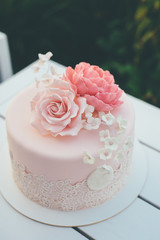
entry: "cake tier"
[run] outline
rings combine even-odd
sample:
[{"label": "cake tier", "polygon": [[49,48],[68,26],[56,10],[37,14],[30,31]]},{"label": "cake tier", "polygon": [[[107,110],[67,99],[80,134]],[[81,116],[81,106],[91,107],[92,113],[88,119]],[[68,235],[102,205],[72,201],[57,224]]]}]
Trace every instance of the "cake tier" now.
[{"label": "cake tier", "polygon": [[[77,136],[59,136],[55,137],[42,135],[30,125],[31,117],[30,102],[37,92],[35,85],[32,85],[16,96],[10,105],[7,114],[6,120],[9,146],[14,165],[14,174],[17,184],[28,197],[36,201],[33,196],[32,187],[37,185],[49,183],[53,185],[56,183],[67,183],[67,186],[77,186],[83,182],[86,185],[80,188],[79,196],[87,190],[88,192],[92,192],[92,197],[87,200],[91,202],[93,197],[93,193],[98,194],[98,191],[93,191],[87,187],[87,183],[86,182],[91,173],[92,173],[100,166],[104,165],[104,160],[101,160],[98,156],[99,150],[103,148],[103,142],[100,141],[99,132],[107,127],[102,125],[98,130],[88,130],[82,129]],[[118,116],[127,121],[127,127],[119,142],[118,148],[113,153],[111,158],[105,161],[105,164],[112,167],[114,174],[114,180],[112,183],[116,186],[114,190],[110,190],[110,194],[104,189],[106,192],[105,197],[98,200],[93,205],[97,205],[114,196],[121,188],[125,181],[124,180],[128,175],[131,163],[131,158],[132,146],[128,149],[124,151],[124,146],[129,136],[132,140],[134,136],[134,113],[133,108],[126,95],[124,93],[122,97],[123,104],[110,112],[117,120]],[[63,210],[73,210],[83,208],[90,206],[90,205],[80,203],[77,207],[63,207],[59,205],[56,208],[52,201],[52,203],[43,204],[39,197],[37,201],[41,204],[46,206]],[[95,157],[95,164],[85,164],[83,161],[83,154],[85,150]],[[112,129],[109,129],[111,135],[115,135],[117,138],[117,126],[113,125]],[[123,148],[123,157],[119,157],[118,161],[115,160],[116,154],[122,150]],[[30,183],[27,179],[30,185],[30,189],[25,190],[27,176],[30,176]],[[74,194],[72,190],[71,198]],[[64,199],[64,194],[60,196]],[[119,181],[118,186],[116,181]],[[60,199],[59,194],[58,197]]]}]

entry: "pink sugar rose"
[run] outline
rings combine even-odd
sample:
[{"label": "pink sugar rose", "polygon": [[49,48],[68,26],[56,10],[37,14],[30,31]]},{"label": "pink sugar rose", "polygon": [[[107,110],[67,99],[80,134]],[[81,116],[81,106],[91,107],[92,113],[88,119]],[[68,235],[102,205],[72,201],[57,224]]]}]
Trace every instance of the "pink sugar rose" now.
[{"label": "pink sugar rose", "polygon": [[123,92],[114,82],[114,78],[113,75],[111,75],[109,71],[104,71],[100,68],[97,66],[91,65],[87,63],[83,62],[80,62],[73,70],[71,67],[67,67],[66,71],[66,75],[63,76],[64,80],[71,83],[74,90],[76,90],[79,95],[86,98],[88,104],[94,106],[95,110],[107,112],[110,111],[124,102],[120,101],[122,100],[119,100]]},{"label": "pink sugar rose", "polygon": [[74,91],[70,86],[70,84],[63,80],[58,79],[54,79],[51,84],[45,87],[42,86],[38,88],[38,92],[31,102],[32,118],[33,119],[31,123],[33,127],[39,130],[40,133],[44,135],[50,135],[54,136],[61,135],[61,136],[70,135],[74,136],[79,132],[82,127],[83,122],[82,118],[82,114],[87,106],[86,99],[82,97],[76,96]]}]

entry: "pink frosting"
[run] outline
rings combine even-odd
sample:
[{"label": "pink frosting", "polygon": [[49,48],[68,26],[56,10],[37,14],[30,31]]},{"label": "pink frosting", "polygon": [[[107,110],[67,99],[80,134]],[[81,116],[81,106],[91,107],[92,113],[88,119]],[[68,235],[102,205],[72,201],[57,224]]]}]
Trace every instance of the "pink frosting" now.
[{"label": "pink frosting", "polygon": [[110,111],[123,103],[120,99],[121,96],[123,92],[114,82],[114,78],[112,74],[111,75],[109,71],[104,71],[100,68],[98,66],[90,65],[89,63],[81,62],[73,69],[71,67],[67,67],[66,71],[66,75],[63,76],[65,80],[71,83],[73,88],[73,89],[77,90],[77,93],[81,96],[85,97],[87,101],[88,104],[94,106],[96,111],[103,111],[105,112]]},{"label": "pink frosting", "polygon": [[70,135],[74,136],[79,132],[82,127],[83,120],[81,116],[84,111],[86,107],[86,99],[82,97],[76,96],[73,90],[67,82],[60,79],[54,79],[51,84],[47,87],[41,87],[37,89],[38,92],[31,102],[32,116],[32,120],[31,122],[32,126],[39,130],[40,133],[44,135],[50,135],[54,136],[61,135],[61,136]]}]

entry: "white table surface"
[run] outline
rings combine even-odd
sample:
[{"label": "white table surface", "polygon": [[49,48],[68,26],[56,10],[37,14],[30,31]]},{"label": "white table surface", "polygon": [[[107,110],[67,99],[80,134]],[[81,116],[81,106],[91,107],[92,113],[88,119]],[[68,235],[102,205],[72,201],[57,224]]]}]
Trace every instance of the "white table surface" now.
[{"label": "white table surface", "polygon": [[[74,229],[72,228],[65,228],[49,226],[32,221],[18,213],[7,204],[0,194],[0,240],[10,240],[14,239],[19,240],[45,239],[50,240],[50,239],[61,240],[65,239],[73,240],[85,239],[110,240],[136,240],[153,240],[160,240],[160,109],[157,108],[134,97],[129,96],[134,106],[136,117],[136,135],[141,144],[142,147],[145,152],[145,155],[148,160],[149,169],[147,179],[144,188],[134,203],[128,208],[120,214],[104,222],[94,225]],[[14,96],[25,87],[34,81],[34,75],[31,69],[31,65],[29,66],[13,76],[2,84],[0,84],[0,151],[1,149],[1,144],[3,140],[3,136],[5,134],[5,118],[7,107]],[[64,71],[65,67],[57,63],[53,62],[54,66],[60,74]]]}]

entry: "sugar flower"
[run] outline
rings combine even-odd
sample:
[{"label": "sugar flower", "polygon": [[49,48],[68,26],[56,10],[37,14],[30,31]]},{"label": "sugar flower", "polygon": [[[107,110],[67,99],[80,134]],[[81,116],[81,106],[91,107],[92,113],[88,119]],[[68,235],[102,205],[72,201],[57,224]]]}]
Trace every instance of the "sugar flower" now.
[{"label": "sugar flower", "polygon": [[114,137],[109,137],[111,138],[106,138],[105,141],[105,148],[108,149],[112,150],[113,151],[117,150],[118,146],[118,140]]},{"label": "sugar flower", "polygon": [[124,151],[127,151],[133,147],[133,140],[131,136],[128,136],[124,143],[123,147]]},{"label": "sugar flower", "polygon": [[111,149],[103,148],[105,149],[100,149],[100,159],[105,161],[106,160],[111,158],[112,154],[112,153]]},{"label": "sugar flower", "polygon": [[85,151],[83,154],[83,162],[86,164],[94,164],[95,160],[95,159],[92,155]]},{"label": "sugar flower", "polygon": [[54,55],[50,52],[49,52],[45,54],[38,54],[39,60],[38,59],[37,63],[34,64],[33,67],[34,72],[37,73],[43,65],[47,62],[48,62],[48,60]]},{"label": "sugar flower", "polygon": [[86,109],[85,110],[85,117],[87,118],[92,117],[92,115],[94,111],[94,107],[91,105],[87,105]]},{"label": "sugar flower", "polygon": [[70,135],[74,136],[78,134],[83,125],[82,115],[84,112],[87,105],[85,98],[76,96],[73,90],[67,82],[60,79],[58,80],[54,79],[52,83],[50,84],[48,88],[42,87],[38,88],[36,96],[32,99],[31,104],[32,116],[32,120],[31,122],[32,126],[36,128],[41,134],[46,135],[50,135],[54,136],[61,135],[61,136]]},{"label": "sugar flower", "polygon": [[102,111],[107,112],[117,107],[123,103],[120,99],[121,96],[123,92],[119,87],[115,84],[113,75],[108,71],[104,71],[100,68],[98,66],[90,65],[89,63],[81,62],[74,69],[70,67],[67,67],[66,72],[67,73],[63,76],[64,80],[70,82],[73,88],[76,89],[77,93],[81,96],[86,98],[88,104],[94,106],[95,110],[98,111]]},{"label": "sugar flower", "polygon": [[89,117],[88,116],[87,121],[84,122],[84,128],[88,130],[97,129],[98,129],[101,123],[101,120],[99,118]]},{"label": "sugar flower", "polygon": [[121,134],[125,132],[127,125],[127,121],[123,119],[119,116],[116,121],[117,121],[118,127],[118,134]]},{"label": "sugar flower", "polygon": [[104,112],[100,112],[99,115],[102,120],[106,125],[111,126],[114,122],[115,118],[110,112],[106,114]]},{"label": "sugar flower", "polygon": [[102,130],[99,132],[100,140],[101,142],[105,142],[106,138],[108,138],[109,137],[110,139],[110,134],[108,129],[106,130]]}]

